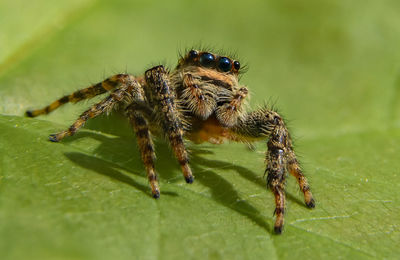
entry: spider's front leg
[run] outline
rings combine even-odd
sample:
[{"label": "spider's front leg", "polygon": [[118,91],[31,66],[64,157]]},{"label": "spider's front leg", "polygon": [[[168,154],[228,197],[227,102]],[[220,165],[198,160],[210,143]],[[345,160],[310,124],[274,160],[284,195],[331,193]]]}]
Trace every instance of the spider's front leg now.
[{"label": "spider's front leg", "polygon": [[300,188],[304,194],[305,204],[310,208],[315,208],[315,202],[313,198],[306,178],[302,172],[293,150],[291,138],[283,120],[276,112],[266,109],[261,109],[250,113],[240,120],[237,126],[232,129],[239,139],[243,140],[248,139],[253,139],[268,138],[267,146],[268,150],[266,154],[266,162],[267,184],[274,194],[276,207],[275,209],[276,219],[274,229],[275,233],[281,234],[284,222],[285,204],[285,180],[286,168],[297,180]]},{"label": "spider's front leg", "polygon": [[145,78],[147,85],[147,89],[150,93],[151,98],[150,98],[155,110],[159,115],[159,122],[162,128],[162,129],[170,143],[174,152],[175,156],[178,160],[187,183],[192,183],[194,179],[191,169],[188,163],[189,161],[188,154],[184,144],[183,138],[184,132],[181,118],[183,117],[177,109],[175,102],[175,94],[171,88],[168,76],[168,73],[163,66],[158,66],[145,71]]}]

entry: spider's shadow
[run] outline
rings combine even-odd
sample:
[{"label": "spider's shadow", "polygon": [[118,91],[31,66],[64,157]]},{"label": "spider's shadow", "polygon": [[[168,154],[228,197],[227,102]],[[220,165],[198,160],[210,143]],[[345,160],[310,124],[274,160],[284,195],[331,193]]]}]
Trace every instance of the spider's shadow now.
[{"label": "spider's shadow", "polygon": [[[139,183],[121,172],[123,170],[146,179],[144,167],[141,162],[140,156],[134,135],[128,124],[113,116],[107,120],[112,120],[111,127],[109,121],[106,125],[102,118],[92,120],[92,124],[88,124],[87,128],[94,128],[95,130],[114,135],[114,137],[108,137],[102,134],[98,134],[91,132],[79,132],[76,136],[63,140],[63,142],[73,142],[78,139],[88,137],[98,140],[100,144],[96,149],[97,157],[75,152],[66,153],[65,156],[75,163],[83,167],[125,183],[143,192],[147,196],[151,196],[149,187]],[[212,198],[217,202],[224,206],[229,208],[248,218],[261,227],[273,234],[266,220],[256,208],[246,201],[241,199],[238,193],[231,184],[222,177],[210,169],[222,169],[233,170],[237,172],[244,178],[260,186],[265,187],[266,183],[260,176],[242,166],[234,165],[223,161],[206,159],[202,155],[213,152],[192,146],[191,149],[191,166],[196,178],[194,183],[198,182],[207,187],[211,190]],[[161,173],[158,178],[170,181],[177,179],[176,172],[180,172],[180,168],[166,143],[155,141],[156,151],[159,156],[155,166]],[[301,205],[304,203],[287,192],[287,198]],[[176,193],[166,191],[162,188],[161,195],[178,196]],[[138,170],[137,165],[141,165]]]}]

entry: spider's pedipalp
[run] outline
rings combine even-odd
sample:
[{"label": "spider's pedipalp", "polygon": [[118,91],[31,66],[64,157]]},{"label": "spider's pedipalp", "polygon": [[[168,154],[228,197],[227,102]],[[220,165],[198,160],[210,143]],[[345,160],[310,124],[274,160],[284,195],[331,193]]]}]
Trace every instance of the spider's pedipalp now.
[{"label": "spider's pedipalp", "polygon": [[215,95],[212,90],[201,85],[199,85],[200,82],[193,77],[191,73],[186,73],[183,78],[183,84],[184,88],[182,91],[181,97],[186,106],[197,115],[204,119],[208,118],[213,111],[214,111],[217,104]]},{"label": "spider's pedipalp", "polygon": [[247,88],[243,87],[236,92],[229,103],[226,103],[218,107],[215,112],[218,119],[224,126],[231,127],[237,124],[237,123],[239,119],[242,115],[242,104],[244,100],[248,93],[248,92]]}]

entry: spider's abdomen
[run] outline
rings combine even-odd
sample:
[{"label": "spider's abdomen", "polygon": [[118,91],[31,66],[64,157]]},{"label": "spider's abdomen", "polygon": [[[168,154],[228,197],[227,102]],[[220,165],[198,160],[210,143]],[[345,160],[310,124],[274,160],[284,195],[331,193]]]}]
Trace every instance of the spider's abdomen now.
[{"label": "spider's abdomen", "polygon": [[199,143],[208,142],[215,144],[222,144],[225,140],[230,139],[230,131],[227,127],[222,126],[215,116],[210,116],[207,120],[195,119],[192,125],[192,130],[187,134],[187,138],[195,143]]}]

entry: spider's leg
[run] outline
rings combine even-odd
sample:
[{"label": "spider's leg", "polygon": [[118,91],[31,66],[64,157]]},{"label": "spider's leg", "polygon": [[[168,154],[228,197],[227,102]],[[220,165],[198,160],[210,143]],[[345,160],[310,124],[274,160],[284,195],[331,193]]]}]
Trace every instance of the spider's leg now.
[{"label": "spider's leg", "polygon": [[248,93],[248,89],[244,87],[242,87],[235,93],[229,103],[226,103],[221,106],[220,105],[216,111],[216,115],[218,119],[224,126],[231,127],[235,125],[238,121],[238,120],[242,113],[241,107],[244,100]]},{"label": "spider's leg", "polygon": [[74,135],[89,119],[94,118],[100,115],[105,112],[109,111],[118,103],[125,100],[135,99],[139,91],[141,91],[141,87],[134,77],[130,75],[125,75],[123,79],[121,79],[122,85],[116,89],[107,97],[105,99],[94,105],[80,115],[78,119],[66,130],[49,136],[50,141],[57,142],[61,140],[65,137]]},{"label": "spider's leg", "polygon": [[41,109],[33,110],[26,110],[26,116],[31,117],[35,117],[43,114],[47,114],[53,111],[62,105],[70,102],[74,103],[97,96],[115,88],[116,87],[121,84],[126,76],[125,74],[117,74],[97,84],[91,86],[87,88],[79,90],[69,95],[67,95],[55,101],[49,105]]},{"label": "spider's leg", "polygon": [[291,138],[282,118],[276,112],[266,109],[261,109],[249,113],[239,120],[239,123],[231,129],[235,139],[244,141],[257,139],[268,138],[267,146],[268,150],[266,154],[266,161],[267,165],[266,170],[268,187],[274,192],[276,208],[275,210],[276,218],[274,229],[277,234],[281,234],[284,222],[285,200],[285,174],[287,169],[297,178],[305,195],[306,204],[310,207],[315,206],[306,178],[301,171],[295,155],[293,151]]},{"label": "spider's leg", "polygon": [[130,105],[127,110],[127,114],[130,122],[135,132],[142,160],[144,164],[149,182],[152,190],[152,194],[154,198],[159,198],[160,192],[157,174],[155,170],[154,164],[155,158],[154,145],[152,141],[151,135],[148,124],[146,120],[143,116],[135,107],[135,106]]},{"label": "spider's leg", "polygon": [[271,133],[267,144],[268,150],[266,155],[266,159],[267,165],[266,172],[268,173],[267,180],[268,185],[274,194],[275,198],[275,203],[276,207],[275,211],[276,217],[275,225],[274,227],[275,233],[280,234],[282,230],[284,222],[285,200],[285,173],[286,161],[285,154],[286,147],[285,140],[287,136],[287,131],[283,124],[277,123]]},{"label": "spider's leg", "polygon": [[189,161],[188,154],[183,139],[184,132],[182,122],[181,120],[182,116],[178,110],[175,101],[175,95],[172,89],[171,90],[167,72],[162,65],[145,71],[145,80],[148,85],[148,89],[151,93],[152,100],[150,101],[154,104],[154,108],[160,115],[159,122],[174,151],[175,156],[178,160],[187,183],[192,183],[194,178],[193,177],[192,172],[188,163]]},{"label": "spider's leg", "polygon": [[306,178],[303,173],[297,160],[293,150],[291,148],[288,152],[288,170],[292,176],[296,178],[300,188],[304,195],[305,203],[309,208],[314,208],[315,206],[315,202],[313,198],[312,194],[310,190],[310,187]]}]

